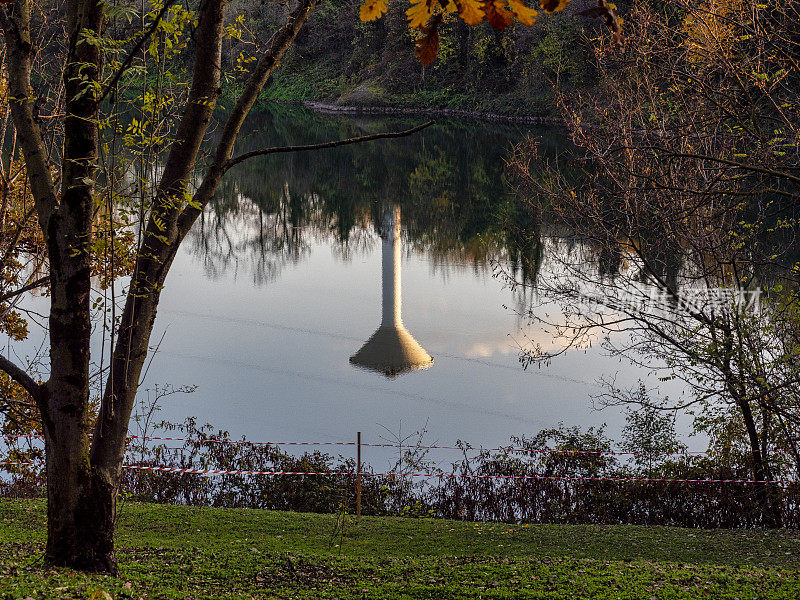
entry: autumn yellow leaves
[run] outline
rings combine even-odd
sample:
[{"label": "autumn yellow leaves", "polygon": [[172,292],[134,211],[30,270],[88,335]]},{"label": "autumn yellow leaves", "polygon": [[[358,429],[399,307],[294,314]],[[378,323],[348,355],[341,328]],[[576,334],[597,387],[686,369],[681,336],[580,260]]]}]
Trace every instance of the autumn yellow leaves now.
[{"label": "autumn yellow leaves", "polygon": [[387,0],[367,0],[360,8],[359,12],[361,21],[367,22],[375,20],[381,17],[387,10]]},{"label": "autumn yellow leaves", "polygon": [[[439,44],[438,26],[445,14],[457,13],[467,25],[475,25],[486,21],[495,29],[502,30],[517,21],[526,26],[533,25],[538,14],[537,10],[527,5],[524,0],[410,0],[411,6],[406,10],[407,20],[410,28],[419,30],[422,34],[417,41],[416,54],[423,66],[429,64],[435,59]],[[372,21],[382,17],[388,9],[387,0],[366,0],[360,9],[360,17],[363,22]],[[544,11],[550,13],[560,11],[568,4],[570,0],[540,0],[540,6]]]},{"label": "autumn yellow leaves", "polygon": [[[530,7],[522,0],[411,0],[411,6],[406,12],[410,27],[421,29],[437,14],[457,12],[467,25],[476,25],[483,21],[488,21],[494,27],[501,29],[510,25],[516,20],[528,26],[534,22],[538,13],[536,9]],[[360,17],[362,21],[372,21],[381,17],[387,10],[387,0],[366,0],[360,9]],[[560,11],[568,4],[570,0],[540,0],[541,8],[550,13]]]}]

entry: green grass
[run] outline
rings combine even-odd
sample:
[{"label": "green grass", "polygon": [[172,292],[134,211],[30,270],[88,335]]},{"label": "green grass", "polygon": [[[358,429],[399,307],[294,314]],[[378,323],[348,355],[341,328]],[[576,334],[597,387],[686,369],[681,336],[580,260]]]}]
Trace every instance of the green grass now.
[{"label": "green grass", "polygon": [[121,578],[95,577],[64,570],[45,570],[40,566],[44,540],[45,512],[43,502],[0,500],[0,598],[88,598],[99,588],[118,598],[604,598],[656,599],[687,598],[800,598],[800,531],[709,531],[653,527],[477,524],[439,520],[364,517],[359,524],[349,517],[341,535],[336,534],[337,516],[229,509],[205,509],[128,503],[122,507],[117,544],[122,573]]}]

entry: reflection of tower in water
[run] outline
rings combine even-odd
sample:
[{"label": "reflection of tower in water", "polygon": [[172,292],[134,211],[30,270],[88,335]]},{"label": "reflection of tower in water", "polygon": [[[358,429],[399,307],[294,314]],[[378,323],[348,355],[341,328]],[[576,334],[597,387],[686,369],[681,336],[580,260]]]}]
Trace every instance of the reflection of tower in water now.
[{"label": "reflection of tower in water", "polygon": [[385,212],[383,216],[382,267],[382,319],[380,325],[376,331],[350,360],[354,365],[382,373],[390,378],[405,372],[429,368],[433,363],[433,359],[412,336],[403,325],[401,313],[401,252],[400,245],[401,223],[401,211],[399,205]]}]

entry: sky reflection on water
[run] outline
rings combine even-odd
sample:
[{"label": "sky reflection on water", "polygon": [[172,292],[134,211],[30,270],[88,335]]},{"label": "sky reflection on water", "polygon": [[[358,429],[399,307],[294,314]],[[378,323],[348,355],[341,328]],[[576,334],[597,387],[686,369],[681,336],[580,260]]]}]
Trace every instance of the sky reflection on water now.
[{"label": "sky reflection on water", "polygon": [[[152,344],[161,344],[143,385],[197,385],[196,393],[165,398],[160,418],[181,422],[187,415],[255,441],[353,441],[358,430],[368,442],[380,442],[427,426],[425,442],[451,445],[459,439],[484,448],[507,443],[511,435],[530,434],[559,425],[608,425],[607,434],[617,438],[624,421],[619,410],[592,411],[590,395],[601,391],[596,382],[601,376],[618,373],[620,382],[631,384],[646,374],[603,354],[599,347],[570,352],[546,367],[523,370],[517,357],[526,335],[547,346],[553,341],[536,330],[524,329],[516,312],[525,306],[526,298],[493,275],[493,266],[500,265],[532,284],[537,274],[554,267],[547,254],[563,250],[557,235],[545,235],[530,211],[521,210],[505,178],[505,159],[511,145],[529,134],[539,139],[547,159],[555,160],[568,145],[560,133],[519,126],[446,121],[411,138],[331,150],[324,153],[272,156],[240,166],[229,174],[214,205],[206,211],[177,256],[163,293]],[[350,359],[373,333],[382,316],[382,265],[381,214],[395,205],[402,214],[402,323],[435,362],[428,368],[390,378],[352,365]],[[253,116],[242,152],[266,145],[306,143],[407,126],[410,120],[324,117],[307,112],[276,112]],[[390,455],[386,450],[370,449],[364,459],[379,468]]]}]

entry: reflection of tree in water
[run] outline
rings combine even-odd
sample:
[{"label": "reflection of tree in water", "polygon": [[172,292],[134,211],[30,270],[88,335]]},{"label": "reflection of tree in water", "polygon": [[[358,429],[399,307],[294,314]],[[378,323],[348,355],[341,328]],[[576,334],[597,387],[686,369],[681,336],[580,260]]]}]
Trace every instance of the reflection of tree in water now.
[{"label": "reflection of tree in water", "polygon": [[[373,250],[378,243],[380,216],[386,204],[397,204],[403,208],[404,239],[408,250],[427,254],[433,270],[445,277],[452,272],[468,269],[484,274],[491,272],[493,262],[501,262],[527,282],[533,281],[542,258],[539,215],[516,200],[505,182],[505,156],[511,144],[521,139],[518,127],[444,121],[412,137],[351,146],[318,152],[270,155],[238,166],[227,175],[214,203],[191,233],[191,248],[212,278],[241,268],[251,271],[255,283],[272,281],[285,265],[300,262],[309,252],[312,241],[331,243],[335,254],[344,260]],[[249,124],[252,133],[236,152],[270,146],[311,143],[410,126],[408,119],[360,119],[327,117],[296,110],[289,115],[272,112],[255,115]]]},{"label": "reflection of tree in water", "polygon": [[[268,212],[236,193],[224,197],[236,202],[215,202],[213,209],[205,211],[189,235],[188,243],[193,255],[201,258],[206,273],[214,279],[232,272],[238,275],[241,270],[251,273],[255,284],[263,284],[273,280],[279,275],[285,265],[299,263],[310,251],[309,245],[303,238],[301,226],[289,209],[292,201],[282,202],[278,211]],[[289,194],[288,186],[284,193]]]}]

